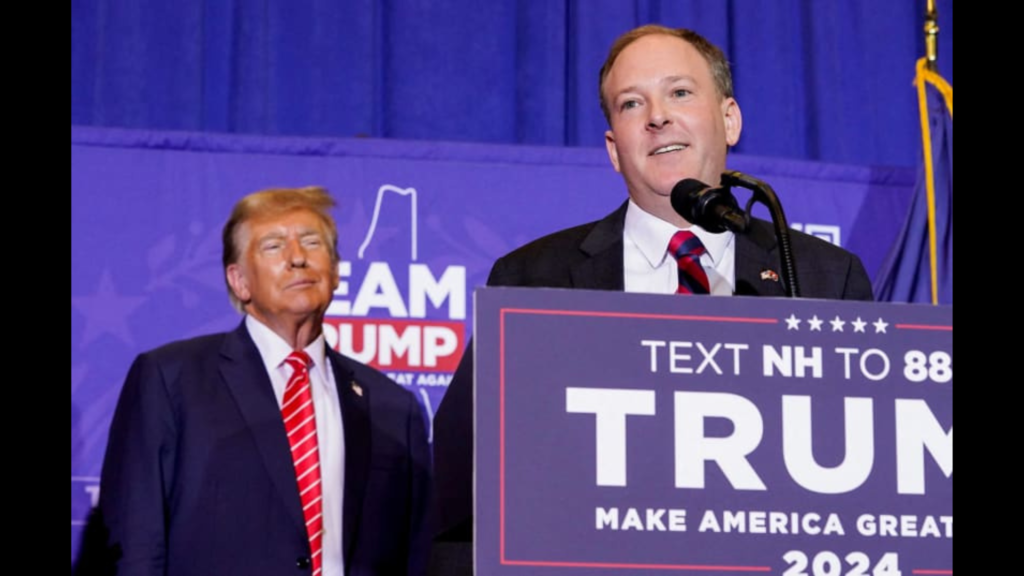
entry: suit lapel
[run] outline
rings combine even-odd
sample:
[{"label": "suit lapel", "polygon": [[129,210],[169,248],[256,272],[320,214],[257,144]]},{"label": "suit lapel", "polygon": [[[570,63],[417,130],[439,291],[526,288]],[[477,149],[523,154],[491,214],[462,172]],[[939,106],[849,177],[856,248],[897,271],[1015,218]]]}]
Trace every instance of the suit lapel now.
[{"label": "suit lapel", "polygon": [[771,225],[762,220],[752,219],[750,229],[747,234],[736,234],[735,270],[736,278],[736,295],[784,297],[786,293],[781,273],[781,265],[776,247],[776,240]]},{"label": "suit lapel", "polygon": [[253,437],[268,473],[278,493],[296,524],[305,534],[305,522],[296,483],[294,468],[283,422],[270,380],[258,351],[243,322],[238,329],[228,334],[221,350],[220,374],[231,393],[245,422]]},{"label": "suit lapel", "polygon": [[356,380],[347,360],[328,346],[327,352],[333,371],[340,401],[344,432],[345,444],[343,526],[343,545],[346,566],[351,565],[354,545],[358,538],[356,532],[359,525],[370,462],[371,430],[369,412],[369,399],[370,389],[366,384]]},{"label": "suit lapel", "polygon": [[580,249],[589,258],[571,267],[570,272],[573,288],[601,290],[624,290],[623,233],[627,202],[614,212],[597,223],[580,245]]}]

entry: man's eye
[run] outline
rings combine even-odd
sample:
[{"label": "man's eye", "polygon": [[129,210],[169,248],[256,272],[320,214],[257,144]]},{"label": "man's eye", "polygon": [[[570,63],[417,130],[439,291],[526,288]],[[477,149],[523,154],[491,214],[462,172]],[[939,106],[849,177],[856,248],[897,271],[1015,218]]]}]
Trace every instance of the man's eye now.
[{"label": "man's eye", "polygon": [[621,109],[624,110],[631,109],[639,106],[639,102],[635,100],[627,100],[621,104]]},{"label": "man's eye", "polygon": [[261,249],[264,251],[274,251],[278,250],[282,248],[284,243],[279,241],[274,241],[270,242],[266,242],[263,244]]},{"label": "man's eye", "polygon": [[303,240],[304,246],[309,247],[319,247],[322,243],[321,239],[317,237],[310,237]]},{"label": "man's eye", "polygon": [[684,89],[680,88],[673,91],[673,96],[677,97],[678,98],[682,98],[687,96],[691,94],[691,93],[688,89]]}]

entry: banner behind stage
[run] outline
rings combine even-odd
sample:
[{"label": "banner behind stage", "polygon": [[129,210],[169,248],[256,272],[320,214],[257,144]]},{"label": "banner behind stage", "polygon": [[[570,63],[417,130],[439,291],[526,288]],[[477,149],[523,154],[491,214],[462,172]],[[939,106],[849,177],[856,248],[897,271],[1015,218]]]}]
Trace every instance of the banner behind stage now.
[{"label": "banner behind stage", "polygon": [[[384,141],[250,137],[72,128],[71,158],[72,247],[71,382],[71,486],[72,556],[74,560],[83,521],[99,493],[98,479],[110,420],[127,368],[136,354],[167,342],[234,327],[241,320],[228,303],[221,265],[221,228],[235,202],[245,194],[268,187],[326,186],[337,200],[342,279],[324,329],[331,346],[380,368],[418,396],[431,420],[470,334],[472,289],[485,283],[492,261],[521,244],[555,230],[604,217],[627,198],[621,178],[610,167],[604,150]],[[912,170],[842,166],[733,155],[728,166],[769,181],[782,198],[790,224],[857,252],[873,276],[893,241],[908,207],[914,179]]]}]

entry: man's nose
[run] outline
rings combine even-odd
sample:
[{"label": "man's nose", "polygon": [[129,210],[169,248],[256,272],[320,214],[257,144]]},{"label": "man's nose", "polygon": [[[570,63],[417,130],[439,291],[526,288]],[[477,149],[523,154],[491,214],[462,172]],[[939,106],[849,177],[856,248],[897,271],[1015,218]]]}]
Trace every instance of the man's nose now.
[{"label": "man's nose", "polygon": [[648,104],[648,128],[655,130],[659,130],[667,125],[670,121],[665,111],[665,108],[658,101],[654,100]]},{"label": "man's nose", "polygon": [[307,263],[307,256],[306,251],[301,242],[294,240],[289,242],[289,246],[288,257],[290,266],[298,268],[305,267]]}]

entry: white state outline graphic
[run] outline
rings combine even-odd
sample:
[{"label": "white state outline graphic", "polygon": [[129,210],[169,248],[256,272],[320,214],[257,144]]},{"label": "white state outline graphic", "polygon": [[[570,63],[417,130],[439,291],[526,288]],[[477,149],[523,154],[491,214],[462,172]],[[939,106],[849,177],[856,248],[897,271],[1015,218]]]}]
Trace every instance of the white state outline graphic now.
[{"label": "white state outline graphic", "polygon": [[378,190],[373,214],[367,234],[357,253],[358,258],[362,261],[366,249],[372,238],[376,228],[384,194],[386,191],[392,191],[404,196],[410,196],[411,232],[411,261],[417,261],[417,192],[415,188],[400,188],[396,186],[388,184],[383,184]]}]

